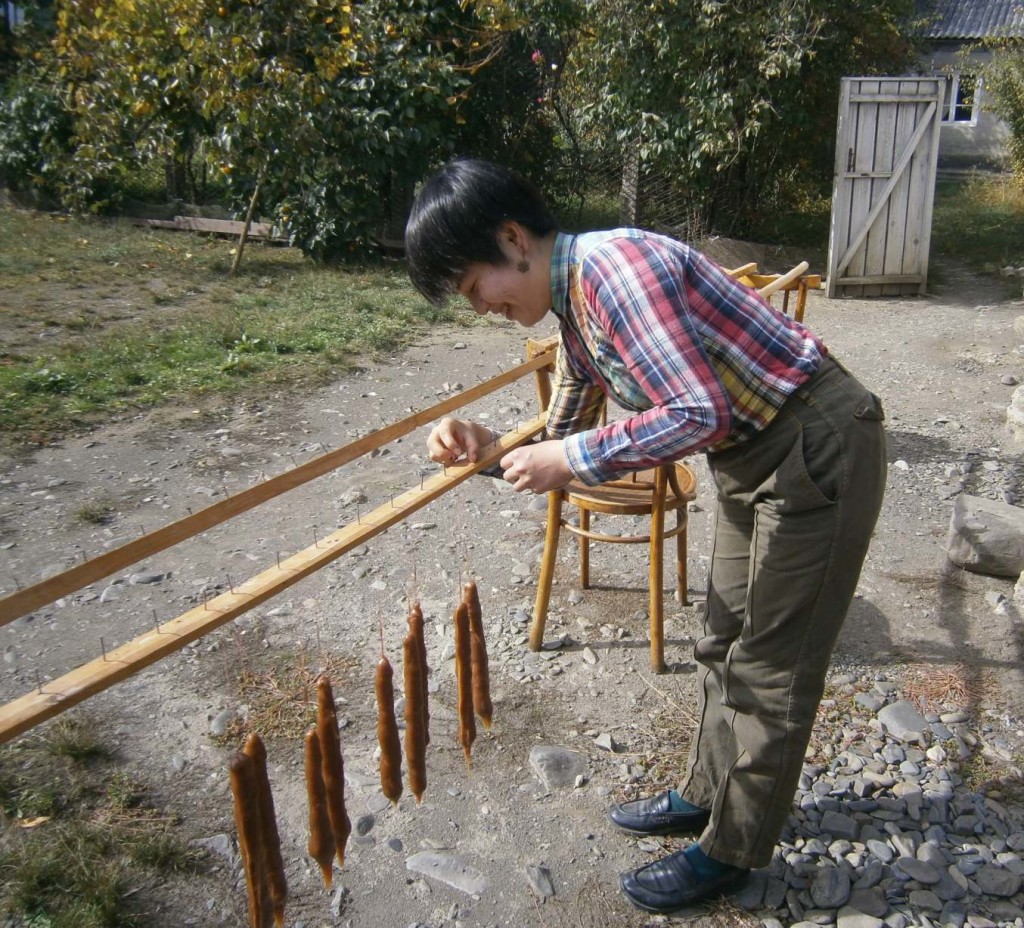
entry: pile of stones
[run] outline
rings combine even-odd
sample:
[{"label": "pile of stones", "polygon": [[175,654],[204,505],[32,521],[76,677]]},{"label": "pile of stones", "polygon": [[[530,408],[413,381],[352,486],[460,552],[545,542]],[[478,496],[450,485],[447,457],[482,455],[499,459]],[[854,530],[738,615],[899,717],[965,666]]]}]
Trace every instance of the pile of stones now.
[{"label": "pile of stones", "polygon": [[[761,915],[765,928],[787,925],[851,928],[905,928],[910,925],[985,928],[1024,927],[1024,785],[1011,742],[995,725],[976,727],[966,712],[922,713],[915,703],[899,698],[895,682],[846,674],[833,678],[841,703],[826,699],[812,745],[816,762],[806,762],[793,809],[770,866],[756,872],[734,902]],[[955,770],[979,753],[998,763],[1003,777],[984,792],[970,790]]]}]

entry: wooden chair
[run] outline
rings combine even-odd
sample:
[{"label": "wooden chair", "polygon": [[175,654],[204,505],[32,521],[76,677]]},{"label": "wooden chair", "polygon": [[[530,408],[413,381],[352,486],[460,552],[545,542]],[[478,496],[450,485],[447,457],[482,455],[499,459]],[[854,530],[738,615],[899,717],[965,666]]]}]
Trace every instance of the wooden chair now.
[{"label": "wooden chair", "polygon": [[[651,665],[655,673],[664,672],[663,556],[665,539],[676,537],[676,585],[680,602],[688,605],[687,558],[687,506],[696,496],[696,476],[686,464],[673,463],[591,487],[575,481],[548,494],[546,533],[529,642],[530,649],[538,651],[542,645],[561,531],[563,527],[579,538],[579,575],[582,588],[590,588],[589,541],[632,544],[649,543],[649,606]],[[805,260],[783,274],[758,275],[756,263],[751,263],[726,271],[768,298],[779,291],[784,294],[783,312],[788,311],[789,293],[797,292],[794,319],[802,321],[807,290],[821,287],[820,275],[807,275],[808,264]],[[651,518],[648,535],[619,536],[594,532],[589,519],[592,512],[608,515],[643,515]],[[540,408],[547,409],[551,398],[551,382],[558,337],[527,341],[527,359],[549,351],[552,361],[535,373]],[[577,507],[579,517],[578,526],[562,516],[565,503]],[[666,512],[676,512],[676,527],[665,531]]]},{"label": "wooden chair", "polygon": [[[665,539],[676,538],[676,585],[681,603],[687,604],[687,504],[696,497],[696,479],[692,470],[684,464],[673,463],[591,487],[574,480],[562,488],[549,492],[545,541],[529,643],[531,650],[538,651],[542,644],[562,527],[576,535],[579,541],[579,573],[581,587],[590,588],[590,541],[626,544],[649,544],[649,598],[651,667],[657,673],[664,672],[663,560]],[[625,536],[605,534],[591,529],[590,513],[609,515],[642,515],[650,518],[649,534]],[[527,359],[550,351],[551,363],[536,372],[538,395],[542,409],[546,409],[551,399],[551,377],[554,367],[557,337],[527,341]],[[576,526],[562,515],[565,504],[577,507],[580,523]],[[675,527],[666,531],[665,520],[667,512],[676,512]]]},{"label": "wooden chair", "polygon": [[788,314],[790,294],[796,292],[793,317],[798,322],[803,322],[808,289],[821,289],[821,275],[807,275],[808,262],[804,261],[783,274],[761,274],[757,272],[757,265],[753,263],[725,271],[769,299],[775,293],[781,292],[783,296],[782,311]]}]

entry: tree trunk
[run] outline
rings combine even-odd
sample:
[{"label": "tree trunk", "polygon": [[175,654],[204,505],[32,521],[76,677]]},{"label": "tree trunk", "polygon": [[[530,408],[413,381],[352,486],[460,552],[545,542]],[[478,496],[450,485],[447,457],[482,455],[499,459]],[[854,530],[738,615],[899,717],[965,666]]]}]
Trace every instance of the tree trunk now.
[{"label": "tree trunk", "polygon": [[265,165],[261,171],[256,183],[247,211],[242,231],[240,235],[234,258],[229,273],[229,277],[234,277],[239,268],[258,199],[261,187],[267,170]]}]

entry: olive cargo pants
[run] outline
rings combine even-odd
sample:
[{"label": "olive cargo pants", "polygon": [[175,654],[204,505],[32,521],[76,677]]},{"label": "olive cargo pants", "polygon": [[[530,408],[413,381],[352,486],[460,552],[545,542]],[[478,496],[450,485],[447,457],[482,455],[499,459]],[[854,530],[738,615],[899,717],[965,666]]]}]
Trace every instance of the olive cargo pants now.
[{"label": "olive cargo pants", "polygon": [[745,444],[707,455],[718,499],[706,618],[694,655],[699,663],[699,727],[691,746],[688,770],[679,792],[690,802],[711,811],[711,821],[698,842],[707,856],[735,866],[758,867],[766,865],[792,804],[835,641],[854,593],[883,496],[887,468],[881,403],[835,361],[826,357],[817,373],[794,393],[760,435]]}]

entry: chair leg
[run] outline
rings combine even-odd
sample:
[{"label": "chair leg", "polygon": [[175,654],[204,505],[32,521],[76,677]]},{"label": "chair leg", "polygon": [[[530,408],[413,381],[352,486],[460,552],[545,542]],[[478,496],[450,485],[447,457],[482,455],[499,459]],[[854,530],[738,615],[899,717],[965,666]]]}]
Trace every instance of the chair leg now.
[{"label": "chair leg", "polygon": [[676,537],[677,557],[677,591],[680,604],[687,607],[691,604],[688,595],[688,576],[687,569],[688,543],[687,539],[688,529],[688,513],[683,510],[676,510],[676,525],[683,528]]},{"label": "chair leg", "polygon": [[539,651],[543,643],[544,632],[554,573],[557,560],[557,553],[561,524],[561,517],[563,497],[560,490],[548,492],[548,511],[544,547],[528,647],[534,651]]},{"label": "chair leg", "polygon": [[[590,586],[589,572],[590,562],[590,552],[589,539],[581,534],[578,538],[579,546],[579,572],[581,588],[587,590]],[[579,512],[579,526],[584,531],[588,531],[590,527],[590,511],[580,507]]]},{"label": "chair leg", "polygon": [[649,597],[651,665],[654,673],[663,673],[666,669],[664,659],[663,569],[665,520],[664,504],[667,475],[664,467],[658,468],[651,515],[650,536]]}]

